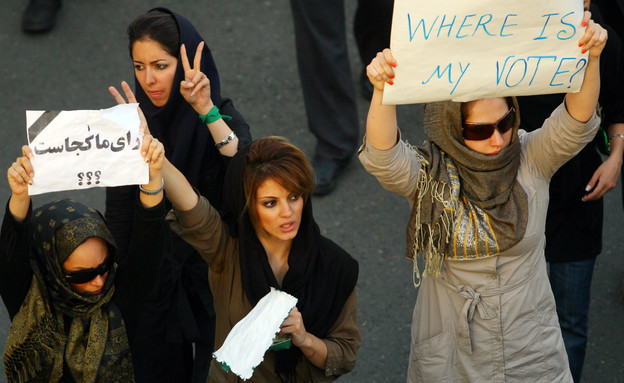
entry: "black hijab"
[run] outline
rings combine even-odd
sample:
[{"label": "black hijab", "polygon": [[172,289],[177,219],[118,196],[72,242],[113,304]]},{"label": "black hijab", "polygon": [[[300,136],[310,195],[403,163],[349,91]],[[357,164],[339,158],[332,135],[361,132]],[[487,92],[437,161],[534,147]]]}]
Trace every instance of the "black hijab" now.
[{"label": "black hijab", "polygon": [[[152,134],[164,144],[168,159],[180,170],[194,187],[199,187],[206,177],[204,169],[211,169],[215,172],[222,168],[220,154],[215,147],[215,143],[207,127],[200,119],[196,111],[188,104],[179,91],[180,82],[185,78],[180,54],[177,56],[178,62],[170,96],[166,104],[161,107],[154,106],[135,76],[136,99],[145,115]],[[204,40],[192,24],[186,18],[166,8],[155,8],[149,11],[160,11],[171,15],[177,23],[180,38],[179,45],[185,44],[189,62],[193,63],[197,47]],[[214,104],[218,106],[221,102],[219,74],[209,48],[206,43],[202,51],[201,70],[210,79],[211,97]],[[210,195],[206,195],[213,204],[215,200]]]},{"label": "black hijab", "polygon": [[[310,197],[304,204],[300,227],[293,241],[288,260],[289,267],[280,288],[269,264],[267,255],[254,230],[245,205],[246,201],[243,182],[247,156],[249,146],[240,150],[232,159],[226,175],[224,193],[227,209],[235,214],[236,220],[229,223],[231,235],[239,238],[239,251],[243,288],[248,299],[253,306],[274,287],[295,296],[298,300],[297,307],[305,321],[306,330],[320,338],[324,338],[340,314],[347,299],[354,289],[358,278],[358,262],[339,246],[321,235],[312,213],[312,205]],[[301,354],[297,347],[292,347],[288,350],[276,352],[276,373],[283,379],[292,375]]]}]

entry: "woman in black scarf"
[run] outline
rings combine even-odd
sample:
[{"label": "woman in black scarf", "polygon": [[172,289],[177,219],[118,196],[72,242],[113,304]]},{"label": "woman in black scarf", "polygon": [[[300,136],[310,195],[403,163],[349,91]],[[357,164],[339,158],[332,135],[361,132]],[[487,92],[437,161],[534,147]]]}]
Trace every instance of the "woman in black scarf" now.
[{"label": "woman in black scarf", "polygon": [[[163,264],[163,240],[148,236],[152,232],[164,230],[165,206],[156,199],[163,194],[161,170],[164,154],[162,145],[148,135],[144,138],[141,152],[150,162],[150,182],[143,189],[160,191],[148,195],[143,193],[135,202],[134,230],[131,238],[127,257],[120,259],[113,237],[99,212],[69,199],[48,203],[33,211],[28,189],[34,175],[30,160],[34,156],[29,147],[23,146],[23,156],[18,158],[8,170],[7,175],[12,194],[7,205],[0,235],[0,292],[12,322],[4,353],[4,367],[9,382],[120,382],[149,381],[149,371],[134,365],[134,360],[150,359],[149,353],[158,351],[141,349],[139,333],[148,331],[138,316],[146,302],[145,297],[162,283],[159,272]],[[145,209],[147,202],[151,208]]]},{"label": "woman in black scarf", "polygon": [[[152,134],[164,144],[168,158],[218,211],[223,214],[222,184],[229,159],[238,149],[251,141],[249,127],[228,98],[221,98],[219,75],[210,51],[193,25],[185,18],[165,8],[155,8],[133,20],[128,27],[129,49],[134,66],[136,99],[145,115]],[[151,317],[166,324],[163,328],[164,333],[151,338],[156,343],[164,341],[171,345],[172,354],[155,363],[156,367],[166,365],[166,361],[173,359],[179,364],[187,366],[186,373],[179,377],[179,381],[205,382],[214,342],[214,312],[207,278],[208,272],[206,264],[192,248],[178,237],[174,235],[169,258],[174,270],[170,281],[173,285],[171,298],[154,308]],[[121,256],[125,255],[131,230],[131,221],[134,198],[138,192],[136,187],[107,188],[106,207],[106,219],[119,247]],[[110,91],[118,101],[123,102],[118,91],[111,86]],[[131,89],[124,81],[121,86],[127,95]]]},{"label": "woman in black scarf", "polygon": [[[217,319],[215,347],[220,347],[233,326],[250,312],[256,303],[274,287],[290,293],[298,299],[298,303],[282,325],[282,334],[291,334],[293,346],[287,350],[267,352],[262,363],[254,369],[253,382],[302,381],[330,381],[354,368],[356,350],[361,342],[356,323],[356,303],[355,288],[358,272],[358,262],[332,241],[322,236],[313,217],[310,197],[313,186],[312,169],[304,154],[284,138],[266,137],[239,151],[233,158],[227,173],[224,188],[227,204],[234,217],[231,224],[226,223],[205,197],[197,194],[179,171],[169,163],[165,163],[164,172],[167,195],[175,208],[168,217],[172,230],[196,248],[210,267],[209,279],[214,298]],[[238,382],[238,376],[222,370],[214,360],[209,375],[209,381]]]}]

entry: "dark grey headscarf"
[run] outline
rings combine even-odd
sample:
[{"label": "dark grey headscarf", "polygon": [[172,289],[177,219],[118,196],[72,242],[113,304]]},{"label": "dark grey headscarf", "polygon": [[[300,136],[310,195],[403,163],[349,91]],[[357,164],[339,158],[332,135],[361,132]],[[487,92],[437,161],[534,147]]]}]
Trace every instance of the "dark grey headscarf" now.
[{"label": "dark grey headscarf", "polygon": [[[6,344],[4,356],[6,374],[10,382],[58,381],[65,372],[64,365],[76,382],[125,382],[134,381],[134,374],[129,345],[121,313],[111,301],[114,291],[115,266],[109,271],[102,293],[95,295],[82,295],[72,289],[64,276],[62,265],[72,252],[88,238],[95,237],[103,239],[108,244],[109,256],[116,257],[117,252],[113,239],[100,214],[95,210],[68,199],[49,203],[34,211],[31,221],[32,242],[30,255],[33,277],[29,291],[19,311],[13,320]],[[70,322],[66,327],[65,320]]]},{"label": "dark grey headscarf", "polygon": [[432,103],[425,106],[423,128],[430,140],[415,150],[422,167],[419,177],[419,187],[413,203],[413,207],[407,231],[407,256],[414,259],[417,254],[424,253],[426,262],[423,277],[429,274],[438,275],[441,269],[443,258],[467,260],[494,256],[518,243],[523,237],[526,229],[528,206],[526,193],[516,179],[520,163],[521,146],[518,138],[519,114],[515,98],[508,103],[515,106],[516,112],[510,145],[502,149],[500,153],[493,157],[478,153],[465,146],[462,134],[462,122],[461,103],[448,101]]}]

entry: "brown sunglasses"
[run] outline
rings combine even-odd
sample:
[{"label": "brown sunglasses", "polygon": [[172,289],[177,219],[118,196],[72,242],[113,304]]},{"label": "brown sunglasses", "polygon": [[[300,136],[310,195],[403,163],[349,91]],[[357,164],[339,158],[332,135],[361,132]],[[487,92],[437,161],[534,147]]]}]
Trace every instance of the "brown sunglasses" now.
[{"label": "brown sunglasses", "polygon": [[491,137],[496,129],[502,134],[504,134],[514,126],[515,108],[512,106],[503,117],[502,117],[497,121],[493,123],[463,123],[463,135],[464,139],[478,141],[487,139]]}]

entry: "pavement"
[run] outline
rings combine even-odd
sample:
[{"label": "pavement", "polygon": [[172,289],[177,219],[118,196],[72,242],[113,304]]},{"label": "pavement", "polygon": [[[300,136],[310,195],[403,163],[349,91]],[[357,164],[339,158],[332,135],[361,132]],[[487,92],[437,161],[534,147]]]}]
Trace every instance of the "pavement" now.
[{"label": "pavement", "polygon": [[[199,30],[211,48],[220,72],[223,95],[232,98],[251,126],[253,136],[284,135],[309,154],[313,154],[314,138],[308,130],[296,66],[292,19],[288,2],[272,0],[223,0],[200,2],[186,0],[153,2],[142,0],[129,1],[115,0],[65,1],[54,30],[47,34],[35,36],[22,34],[20,27],[21,15],[27,0],[3,2],[0,14],[0,90],[0,168],[7,169],[19,154],[21,145],[26,143],[25,110],[50,109],[60,110],[108,108],[116,104],[107,91],[108,86],[132,80],[132,66],[129,58],[125,28],[132,18],[154,6],[167,6],[189,18]],[[357,161],[353,161],[345,170],[335,192],[327,197],[314,198],[315,216],[324,234],[342,246],[360,261],[360,275],[358,285],[358,321],[363,340],[355,370],[339,380],[346,382],[405,382],[409,353],[411,314],[417,293],[412,284],[412,263],[405,258],[405,229],[410,210],[406,200],[383,189],[372,176],[368,175]],[[620,287],[624,273],[622,231],[624,224],[620,184],[605,199],[605,223],[603,252],[598,259],[592,289],[590,335],[583,382],[624,382],[624,353],[621,345],[624,338],[624,299]],[[399,121],[404,137],[414,144],[422,142],[420,105],[399,106]],[[103,211],[105,194],[101,188],[78,192],[53,193],[33,198],[35,206],[68,195]],[[362,67],[358,58],[351,28],[356,2],[346,2],[352,75],[355,82]],[[0,307],[0,345],[4,346],[10,323],[6,310]],[[358,104],[362,136],[368,102],[358,95]],[[0,195],[8,199],[10,191],[4,174],[0,179]],[[0,371],[0,383],[7,380]]]}]

